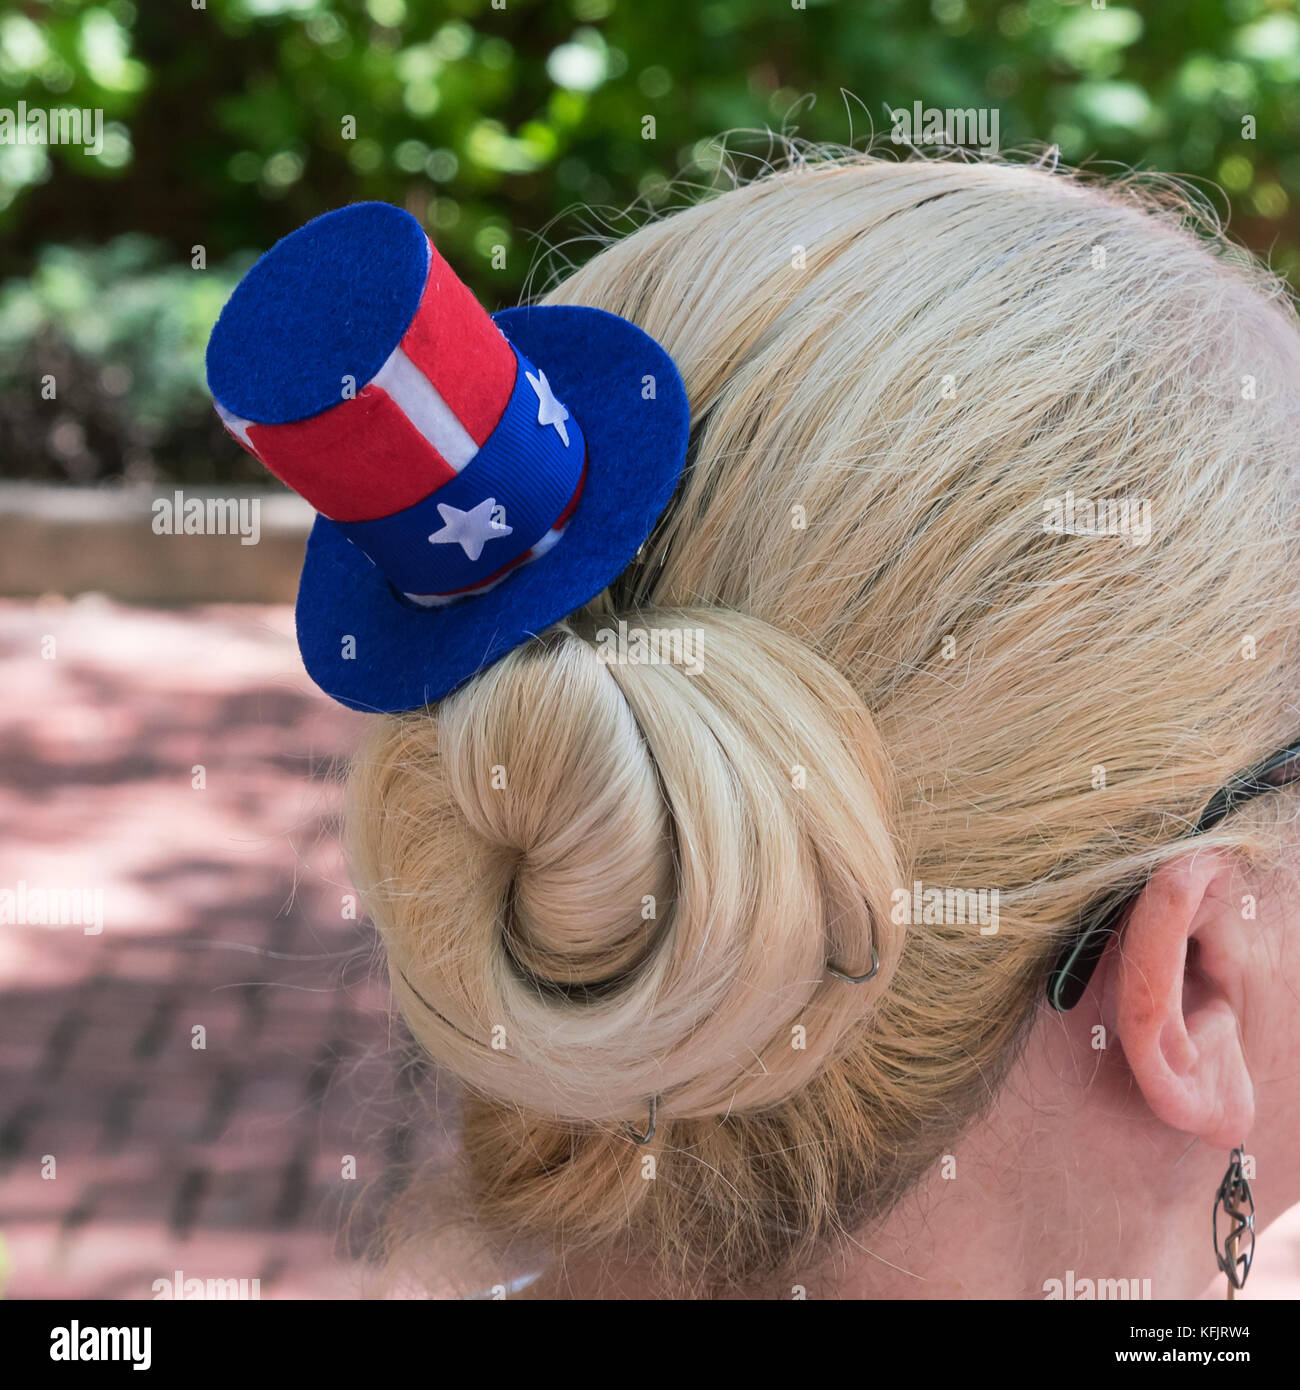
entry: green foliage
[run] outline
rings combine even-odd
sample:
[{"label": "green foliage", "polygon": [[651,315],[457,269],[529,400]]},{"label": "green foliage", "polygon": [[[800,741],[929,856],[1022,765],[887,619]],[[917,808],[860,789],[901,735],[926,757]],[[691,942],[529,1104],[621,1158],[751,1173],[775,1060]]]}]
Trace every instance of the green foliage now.
[{"label": "green foliage", "polygon": [[159,244],[138,234],[125,234],[99,249],[45,248],[31,277],[10,280],[0,290],[0,453],[9,475],[87,480],[119,475],[145,482],[163,474],[188,481],[212,480],[211,458],[223,460],[222,477],[231,477],[233,464],[249,480],[264,481],[260,467],[233,448],[216,419],[204,386],[203,355],[207,337],[223,303],[252,258],[200,273],[170,261]]},{"label": "green foliage", "polygon": [[39,248],[143,232],[189,277],[191,247],[204,246],[212,266],[261,249],[317,212],[365,197],[401,203],[422,219],[451,261],[492,309],[525,292],[540,247],[616,219],[628,206],[660,207],[678,177],[703,188],[719,177],[719,131],[776,129],[847,144],[890,129],[887,107],[996,107],[1003,149],[1059,146],[1064,160],[1163,170],[1192,178],[1232,211],[1234,232],[1292,276],[1300,274],[1296,205],[1300,195],[1300,23],[1295,0],[1191,0],[1142,7],[1098,0],[805,0],[586,0],[408,0],[27,0],[0,16],[0,105],[103,110],[102,149],[0,145],[0,277],[52,273]]}]

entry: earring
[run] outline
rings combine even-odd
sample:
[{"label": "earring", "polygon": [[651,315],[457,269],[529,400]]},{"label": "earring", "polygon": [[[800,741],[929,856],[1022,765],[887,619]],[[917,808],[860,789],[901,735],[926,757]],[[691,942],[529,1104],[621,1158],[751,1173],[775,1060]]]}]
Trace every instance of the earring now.
[{"label": "earring", "polygon": [[[1218,1267],[1227,1277],[1227,1300],[1235,1300],[1236,1292],[1244,1287],[1253,1260],[1255,1209],[1250,1185],[1243,1172],[1243,1149],[1239,1147],[1232,1150],[1228,1168],[1217,1190],[1213,1213],[1213,1243]],[[1219,1241],[1219,1209],[1232,1219],[1232,1225],[1220,1250]],[[1240,1242],[1249,1235],[1249,1247],[1243,1253]]]}]

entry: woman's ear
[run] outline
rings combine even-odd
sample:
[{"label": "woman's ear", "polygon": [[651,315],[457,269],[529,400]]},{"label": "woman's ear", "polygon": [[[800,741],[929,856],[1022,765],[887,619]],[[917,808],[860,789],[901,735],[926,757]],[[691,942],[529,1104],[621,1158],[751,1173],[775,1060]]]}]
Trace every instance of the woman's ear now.
[{"label": "woman's ear", "polygon": [[1255,1092],[1243,1049],[1243,1014],[1250,926],[1242,918],[1234,891],[1234,860],[1219,851],[1194,851],[1162,865],[1152,876],[1131,911],[1119,940],[1117,958],[1106,982],[1105,1014],[1112,1020],[1132,1074],[1151,1112],[1163,1123],[1227,1150],[1242,1142],[1254,1122]]}]

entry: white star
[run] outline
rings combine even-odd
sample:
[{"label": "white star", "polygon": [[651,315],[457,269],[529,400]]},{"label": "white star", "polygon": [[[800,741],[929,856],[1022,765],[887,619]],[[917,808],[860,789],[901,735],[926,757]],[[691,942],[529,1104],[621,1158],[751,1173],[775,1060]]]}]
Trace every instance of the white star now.
[{"label": "white star", "polygon": [[492,513],[496,505],[494,498],[488,498],[467,512],[446,504],[437,504],[437,509],[444,523],[443,529],[430,535],[428,539],[431,544],[460,543],[468,559],[477,562],[487,541],[507,536],[513,532],[510,526],[492,521]]},{"label": "white star", "polygon": [[566,448],[569,446],[569,437],[564,422],[569,418],[569,412],[554,396],[543,371],[539,368],[537,377],[526,371],[527,378],[538,396],[539,405],[538,424],[542,426],[554,424]]}]

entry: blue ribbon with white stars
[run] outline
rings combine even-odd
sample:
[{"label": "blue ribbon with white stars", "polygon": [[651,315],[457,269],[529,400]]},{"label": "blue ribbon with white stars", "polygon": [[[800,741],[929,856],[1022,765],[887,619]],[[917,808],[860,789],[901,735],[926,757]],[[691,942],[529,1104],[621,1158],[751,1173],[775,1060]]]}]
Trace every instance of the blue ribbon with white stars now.
[{"label": "blue ribbon with white stars", "polygon": [[459,474],[416,504],[387,517],[361,522],[331,522],[381,568],[396,589],[406,594],[443,595],[480,585],[531,549],[549,532],[572,500],[581,479],[587,445],[575,420],[555,397],[543,373],[516,349],[517,371],[511,397],[496,428]]}]

